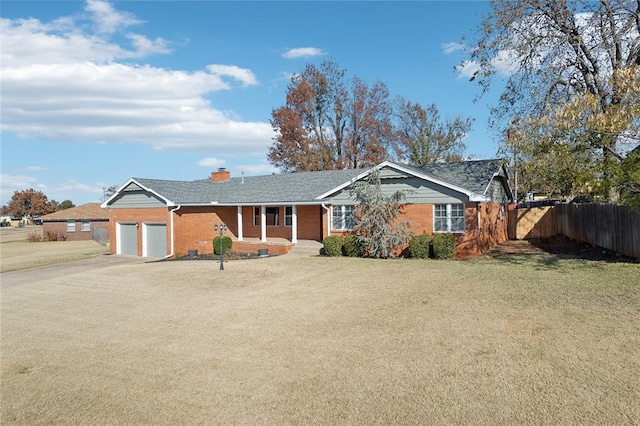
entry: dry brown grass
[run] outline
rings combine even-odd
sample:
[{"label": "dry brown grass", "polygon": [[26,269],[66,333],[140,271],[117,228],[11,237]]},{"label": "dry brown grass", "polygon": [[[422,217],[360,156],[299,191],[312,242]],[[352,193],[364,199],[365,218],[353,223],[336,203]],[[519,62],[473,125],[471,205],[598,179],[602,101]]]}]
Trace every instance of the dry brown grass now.
[{"label": "dry brown grass", "polygon": [[109,248],[98,243],[92,240],[88,241],[61,241],[33,242],[26,240],[18,240],[0,243],[0,272],[6,272],[35,267],[67,262],[71,261],[95,256],[98,254],[105,254],[109,252]]},{"label": "dry brown grass", "polygon": [[2,424],[594,424],[636,424],[640,422],[640,266],[636,264],[592,262],[537,255],[515,260],[480,259],[469,261],[370,260],[289,255],[267,259],[228,262],[220,272],[216,262],[191,261],[122,265],[3,288],[1,304]]}]

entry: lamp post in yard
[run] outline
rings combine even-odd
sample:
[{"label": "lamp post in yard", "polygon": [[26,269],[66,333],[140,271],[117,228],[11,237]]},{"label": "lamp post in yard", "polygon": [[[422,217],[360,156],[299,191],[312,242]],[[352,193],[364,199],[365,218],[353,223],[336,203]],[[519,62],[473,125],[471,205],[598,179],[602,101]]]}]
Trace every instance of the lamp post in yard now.
[{"label": "lamp post in yard", "polygon": [[222,223],[223,224],[214,224],[214,231],[218,232],[219,230],[219,241],[220,247],[219,251],[220,261],[220,270],[224,270],[223,261],[223,234],[224,232],[227,228],[226,224]]}]

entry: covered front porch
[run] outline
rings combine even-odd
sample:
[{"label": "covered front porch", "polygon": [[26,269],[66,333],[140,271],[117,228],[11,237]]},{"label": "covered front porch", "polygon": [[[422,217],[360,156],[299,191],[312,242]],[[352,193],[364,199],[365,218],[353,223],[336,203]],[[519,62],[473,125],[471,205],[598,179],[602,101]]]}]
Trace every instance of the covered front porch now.
[{"label": "covered front porch", "polygon": [[247,242],[254,246],[260,243],[278,246],[295,245],[300,240],[310,240],[321,241],[327,232],[323,227],[326,218],[325,211],[320,205],[269,205],[235,206],[235,217],[230,217],[228,209],[224,218],[221,210],[215,210],[228,227],[233,239],[239,243]]}]

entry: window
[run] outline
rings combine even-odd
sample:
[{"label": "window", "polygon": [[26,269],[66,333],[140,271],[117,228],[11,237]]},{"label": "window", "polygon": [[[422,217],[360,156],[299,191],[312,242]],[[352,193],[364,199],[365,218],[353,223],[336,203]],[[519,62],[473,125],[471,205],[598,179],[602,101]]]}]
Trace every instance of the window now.
[{"label": "window", "polygon": [[267,207],[266,210],[266,225],[269,226],[278,226],[279,222],[279,208],[277,207]]},{"label": "window", "polygon": [[[266,207],[265,211],[266,213],[266,226],[270,226],[274,227],[278,226],[279,222],[279,207]],[[261,207],[254,207],[254,226],[260,226]]]},{"label": "window", "polygon": [[465,228],[465,213],[464,204],[438,204],[434,206],[434,232],[464,232]]},{"label": "window", "polygon": [[332,230],[350,230],[354,228],[354,205],[346,205],[344,206],[332,206]]},{"label": "window", "polygon": [[290,207],[285,207],[285,211],[284,224],[285,227],[292,227],[293,219],[293,208],[289,206]]},{"label": "window", "polygon": [[74,232],[76,231],[76,227],[75,220],[67,220],[66,225],[66,231],[69,232]]},{"label": "window", "polygon": [[86,232],[91,230],[90,225],[90,221],[88,220],[82,220],[81,225],[81,231]]}]

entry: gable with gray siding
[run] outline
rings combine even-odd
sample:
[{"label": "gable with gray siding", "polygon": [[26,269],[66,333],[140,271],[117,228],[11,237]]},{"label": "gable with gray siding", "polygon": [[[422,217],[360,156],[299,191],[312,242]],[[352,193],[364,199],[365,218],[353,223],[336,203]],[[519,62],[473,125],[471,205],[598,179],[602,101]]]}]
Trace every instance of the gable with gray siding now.
[{"label": "gable with gray siding", "polygon": [[[469,196],[463,193],[450,188],[394,169],[390,167],[386,167],[380,170],[381,188],[383,195],[389,196],[398,191],[400,191],[405,194],[405,202],[409,204],[441,204],[464,203],[469,202]],[[354,198],[349,187],[326,199],[326,204],[339,205],[349,205],[354,204]]]},{"label": "gable with gray siding", "polygon": [[152,208],[165,207],[167,206],[167,202],[156,195],[148,191],[143,189],[135,183],[130,183],[117,194],[109,204],[108,207],[113,208],[125,209],[126,208]]}]

